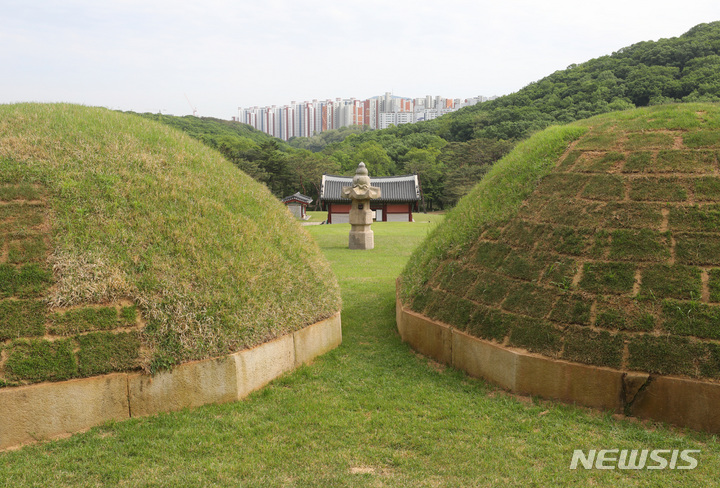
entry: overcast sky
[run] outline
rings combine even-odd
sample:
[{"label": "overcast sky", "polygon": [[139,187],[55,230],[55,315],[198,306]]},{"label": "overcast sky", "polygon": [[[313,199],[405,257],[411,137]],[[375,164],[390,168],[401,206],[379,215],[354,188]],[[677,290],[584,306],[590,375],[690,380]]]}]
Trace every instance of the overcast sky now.
[{"label": "overcast sky", "polygon": [[593,2],[577,0],[253,0],[0,0],[0,104],[27,101],[79,103],[115,109],[187,115],[196,107],[198,115],[231,119],[240,107],[278,105],[318,98],[367,98],[388,92],[412,98],[433,95],[455,98],[508,94],[569,65],[605,55],[637,42],[679,36],[697,24],[720,20],[720,0],[602,0]]}]

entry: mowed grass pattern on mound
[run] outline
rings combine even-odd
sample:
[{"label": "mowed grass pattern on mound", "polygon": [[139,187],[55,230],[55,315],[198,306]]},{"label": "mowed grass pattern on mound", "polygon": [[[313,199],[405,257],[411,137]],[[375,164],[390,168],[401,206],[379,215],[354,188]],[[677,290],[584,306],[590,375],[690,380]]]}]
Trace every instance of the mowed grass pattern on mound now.
[{"label": "mowed grass pattern on mound", "polygon": [[133,116],[103,109],[61,104],[0,105],[0,308],[1,386],[140,368],[154,370],[189,360],[211,357],[250,347],[330,316],[340,309],[339,285],[318,247],[269,191],[202,144],[168,127]]},{"label": "mowed grass pattern on mound", "polygon": [[[241,401],[109,423],[63,440],[35,444],[13,452],[0,452],[0,478],[6,487],[241,487],[245,488],[294,487],[451,488],[464,487],[716,487],[720,461],[718,436],[627,419],[574,406],[507,394],[485,382],[415,354],[400,340],[395,321],[395,281],[408,257],[433,224],[422,223],[439,216],[415,214],[416,223],[373,223],[376,248],[367,252],[347,249],[348,224],[313,226],[309,228],[330,261],[343,289],[343,345],[275,381]],[[697,469],[569,469],[575,449],[697,450]],[[646,467],[657,464],[648,457]]]},{"label": "mowed grass pattern on mound", "polygon": [[410,259],[403,275],[403,298],[412,309],[481,338],[553,357],[592,365],[701,378],[720,378],[720,169],[720,108],[716,105],[671,105],[605,115],[538,134],[502,160]]}]

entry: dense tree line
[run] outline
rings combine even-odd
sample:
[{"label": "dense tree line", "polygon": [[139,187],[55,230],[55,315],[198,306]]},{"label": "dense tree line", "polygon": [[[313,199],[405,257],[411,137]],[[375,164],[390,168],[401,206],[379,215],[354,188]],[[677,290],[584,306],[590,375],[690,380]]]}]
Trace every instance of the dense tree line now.
[{"label": "dense tree line", "polygon": [[638,43],[613,53],[554,73],[514,93],[489,102],[464,109],[443,118],[435,128],[437,134],[451,141],[464,141],[479,137],[517,140],[553,124],[570,122],[606,112],[657,104],[702,101],[720,101],[720,21],[707,24],[701,24],[679,37]]},{"label": "dense tree line", "polygon": [[255,179],[267,185],[274,195],[281,198],[299,191],[317,200],[321,180],[323,173],[338,173],[339,165],[332,159],[323,154],[292,147],[280,140],[272,137],[245,124],[220,119],[189,116],[179,117],[166,115],[145,113],[140,116],[158,121],[182,130],[220,152],[240,169]]},{"label": "dense tree line", "polygon": [[492,164],[509,151],[517,141],[551,125],[565,123],[602,113],[656,104],[698,101],[720,101],[720,22],[698,25],[680,37],[638,43],[608,55],[556,72],[509,95],[457,111],[434,120],[373,131],[357,126],[324,132],[310,138],[296,138],[284,143],[240,123],[193,117],[177,117],[143,114],[182,129],[220,151],[241,169],[268,186],[280,198],[299,191],[317,200],[322,173],[351,175],[360,161],[366,162],[372,176],[418,173],[428,210],[450,207],[482,178]]}]

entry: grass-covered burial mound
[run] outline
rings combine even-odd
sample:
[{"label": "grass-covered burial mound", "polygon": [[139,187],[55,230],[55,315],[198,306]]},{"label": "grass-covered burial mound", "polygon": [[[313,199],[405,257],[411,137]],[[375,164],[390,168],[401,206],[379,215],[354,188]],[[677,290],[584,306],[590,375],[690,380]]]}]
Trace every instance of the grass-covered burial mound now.
[{"label": "grass-covered burial mound", "polygon": [[497,164],[412,256],[400,279],[400,298],[405,307],[472,335],[508,347],[567,361],[630,371],[708,379],[720,377],[720,106],[694,104],[662,106],[603,115],[567,126],[551,128],[524,142]]},{"label": "grass-covered burial mound", "polygon": [[154,371],[187,361],[217,356],[256,345],[334,315],[340,308],[339,286],[315,243],[268,190],[201,143],[161,124],[108,110],[69,105],[24,104],[0,106],[0,387],[137,369]]}]

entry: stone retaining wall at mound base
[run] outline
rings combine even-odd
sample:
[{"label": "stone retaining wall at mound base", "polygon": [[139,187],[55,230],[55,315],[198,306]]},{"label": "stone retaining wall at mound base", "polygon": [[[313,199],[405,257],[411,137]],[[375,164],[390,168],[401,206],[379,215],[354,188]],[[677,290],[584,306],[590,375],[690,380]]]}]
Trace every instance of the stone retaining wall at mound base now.
[{"label": "stone retaining wall at mound base", "polygon": [[666,376],[594,366],[555,359],[500,345],[470,335],[405,308],[398,298],[396,305],[397,326],[402,339],[418,352],[435,360],[464,371],[471,376],[484,379],[513,393],[536,396],[614,412],[714,433],[720,432],[720,383],[675,376]]},{"label": "stone retaining wall at mound base", "polygon": [[251,349],[244,350],[224,357],[182,364],[170,370],[151,375],[136,373],[118,373],[67,381],[0,389],[0,451],[36,441],[50,439],[81,431],[111,420],[121,420],[215,403],[221,403],[239,400],[283,374],[339,346],[342,340],[340,311],[334,316]]}]

